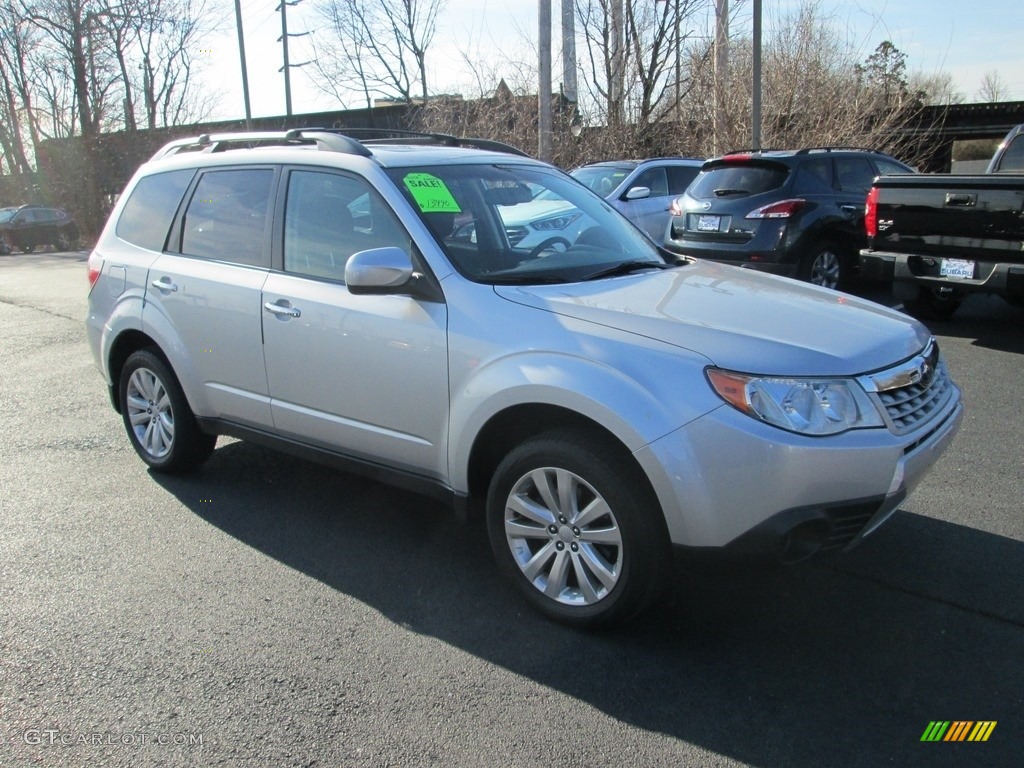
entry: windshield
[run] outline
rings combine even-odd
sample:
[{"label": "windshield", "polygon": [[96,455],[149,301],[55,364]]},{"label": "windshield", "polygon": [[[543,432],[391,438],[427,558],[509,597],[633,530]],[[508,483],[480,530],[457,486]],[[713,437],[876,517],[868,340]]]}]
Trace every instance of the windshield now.
[{"label": "windshield", "polygon": [[389,175],[417,211],[458,272],[475,281],[489,283],[524,283],[569,282],[642,269],[666,267],[657,247],[607,203],[559,171],[539,166],[482,164],[419,167],[391,169]]},{"label": "windshield", "polygon": [[610,195],[623,181],[635,166],[620,166],[596,165],[577,168],[571,172],[572,177],[602,197]]},{"label": "windshield", "polygon": [[0,209],[0,223],[5,223],[11,220],[14,215],[17,211],[17,208],[10,207]]}]

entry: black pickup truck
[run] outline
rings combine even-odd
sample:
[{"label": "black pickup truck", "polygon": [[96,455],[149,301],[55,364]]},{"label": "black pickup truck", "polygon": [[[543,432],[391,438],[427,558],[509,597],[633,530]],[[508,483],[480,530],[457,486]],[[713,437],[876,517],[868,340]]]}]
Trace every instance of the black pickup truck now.
[{"label": "black pickup truck", "polygon": [[862,274],[865,278],[892,281],[894,296],[902,301],[907,311],[922,318],[947,319],[955,312],[968,292],[996,293],[1017,306],[1024,306],[1024,124],[1012,130],[997,151],[984,175],[925,174],[878,177],[867,197],[865,222],[869,247],[860,252]]}]

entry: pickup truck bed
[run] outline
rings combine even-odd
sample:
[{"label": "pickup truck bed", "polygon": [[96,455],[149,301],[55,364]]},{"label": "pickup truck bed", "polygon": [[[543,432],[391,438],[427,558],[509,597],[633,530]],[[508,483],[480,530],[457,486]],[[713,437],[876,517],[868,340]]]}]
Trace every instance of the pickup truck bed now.
[{"label": "pickup truck bed", "polygon": [[932,318],[949,318],[969,291],[995,293],[1018,305],[1024,302],[1024,174],[993,173],[981,175],[932,174],[878,177],[869,193],[866,220],[870,246],[860,252],[862,272],[866,278],[892,280],[894,293],[911,313]]}]

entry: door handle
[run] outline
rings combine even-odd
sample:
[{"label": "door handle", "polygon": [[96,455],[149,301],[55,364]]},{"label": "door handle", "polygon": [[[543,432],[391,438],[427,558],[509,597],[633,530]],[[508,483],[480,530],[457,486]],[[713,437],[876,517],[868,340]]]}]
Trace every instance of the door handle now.
[{"label": "door handle", "polygon": [[966,207],[975,206],[977,199],[977,194],[957,193],[947,193],[945,197],[945,204],[948,206],[957,206]]},{"label": "door handle", "polygon": [[178,292],[178,286],[169,279],[165,277],[151,282],[152,287],[156,288],[162,291],[173,292]]},{"label": "door handle", "polygon": [[861,206],[850,204],[844,204],[840,205],[840,209],[845,212],[854,214],[863,212],[863,207]]},{"label": "door handle", "polygon": [[278,316],[284,316],[296,318],[301,317],[301,312],[297,307],[285,306],[270,302],[266,302],[263,307],[268,311]]}]

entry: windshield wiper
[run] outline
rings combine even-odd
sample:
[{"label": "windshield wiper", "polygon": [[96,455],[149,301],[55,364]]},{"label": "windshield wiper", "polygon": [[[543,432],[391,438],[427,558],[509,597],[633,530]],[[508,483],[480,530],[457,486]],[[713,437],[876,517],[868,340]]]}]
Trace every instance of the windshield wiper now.
[{"label": "windshield wiper", "polygon": [[661,262],[654,262],[647,260],[634,260],[632,261],[626,261],[590,274],[583,277],[582,280],[586,281],[614,276],[625,275],[643,269],[670,269],[673,265],[668,264]]},{"label": "windshield wiper", "polygon": [[553,284],[569,282],[566,278],[562,277],[521,274],[519,275],[507,274],[505,275],[482,275],[479,280],[488,284],[501,285]]},{"label": "windshield wiper", "polygon": [[715,189],[714,194],[718,197],[737,195],[748,195],[750,194],[749,190],[736,188],[722,188],[720,189]]}]

